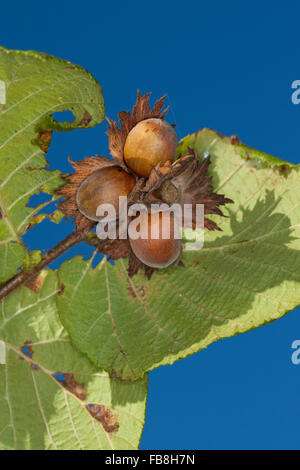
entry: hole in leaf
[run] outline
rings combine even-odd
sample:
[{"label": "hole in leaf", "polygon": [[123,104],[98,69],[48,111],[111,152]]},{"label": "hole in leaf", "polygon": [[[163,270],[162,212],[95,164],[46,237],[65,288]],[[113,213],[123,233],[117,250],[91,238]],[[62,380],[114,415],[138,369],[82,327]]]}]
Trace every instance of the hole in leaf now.
[{"label": "hole in leaf", "polygon": [[30,357],[32,357],[33,353],[32,348],[28,345],[26,345],[22,347],[22,353]]},{"label": "hole in leaf", "polygon": [[34,352],[31,345],[32,345],[32,342],[30,340],[26,340],[23,345],[20,349],[23,354],[31,358],[32,358]]},{"label": "hole in leaf", "polygon": [[64,382],[65,380],[65,375],[62,373],[55,373],[54,372],[53,377],[60,382]]},{"label": "hole in leaf", "polygon": [[52,195],[47,194],[43,192],[38,193],[40,194],[33,194],[30,198],[27,204],[27,207],[37,208],[39,205],[49,201],[52,199]]},{"label": "hole in leaf", "polygon": [[96,268],[96,266],[100,263],[103,258],[103,254],[99,253],[97,253],[94,258],[92,262],[92,267],[95,268]]},{"label": "hole in leaf", "polygon": [[[71,222],[67,221],[66,223],[56,224],[46,218],[41,222],[34,226],[29,230],[21,237],[28,249],[33,250],[41,250],[43,254],[48,250],[54,246],[67,236],[73,231],[73,227]],[[42,213],[46,212],[43,207]],[[62,261],[60,261],[57,266],[58,267]],[[53,269],[53,268],[50,264],[50,268]]]},{"label": "hole in leaf", "polygon": [[62,122],[60,123],[67,122],[72,122],[75,118],[74,114],[69,110],[66,111],[56,112],[52,114],[52,117],[58,122]]}]

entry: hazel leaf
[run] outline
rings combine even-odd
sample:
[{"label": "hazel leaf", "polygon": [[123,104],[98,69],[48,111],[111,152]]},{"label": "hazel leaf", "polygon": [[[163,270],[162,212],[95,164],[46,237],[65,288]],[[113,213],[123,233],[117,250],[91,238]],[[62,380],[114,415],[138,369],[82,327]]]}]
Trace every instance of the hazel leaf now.
[{"label": "hazel leaf", "polygon": [[134,383],[122,382],[110,377],[107,373],[92,365],[90,361],[73,346],[59,319],[56,304],[56,296],[60,289],[56,273],[49,270],[41,272],[38,293],[24,286],[13,292],[1,302],[0,309],[0,382],[0,449],[34,450],[45,449],[71,450],[136,449],[139,443],[144,421],[147,386],[147,379],[138,381]]},{"label": "hazel leaf", "polygon": [[[38,214],[47,205],[57,198],[56,191],[64,184],[59,172],[46,169],[47,162],[44,155],[50,144],[53,130],[62,131],[91,127],[104,120],[104,107],[101,87],[93,77],[83,68],[45,54],[31,51],[10,51],[0,46],[0,189],[0,262],[1,268],[0,283],[10,278],[22,264],[26,252],[21,237],[27,230],[43,219],[46,215]],[[27,204],[31,196],[42,192],[53,196],[48,202],[32,207]],[[53,112],[72,110],[75,119],[70,122],[58,122],[52,117]]]},{"label": "hazel leaf", "polygon": [[128,278],[127,263],[123,260],[116,261],[114,266],[104,259],[95,269],[91,267],[92,260],[87,262],[78,257],[64,263],[59,270],[59,277],[65,288],[58,300],[59,314],[74,343],[94,363],[120,378],[131,379],[142,377],[145,372],[161,365],[168,364],[205,348],[214,341],[247,331],[278,319],[300,304],[300,204],[299,200],[300,168],[242,145],[236,138],[226,138],[213,131],[205,129],[186,138],[179,144],[179,152],[183,155],[188,147],[196,149],[199,155],[209,152],[211,156],[210,172],[214,191],[233,200],[234,204],[226,205],[223,211],[227,218],[216,215],[210,216],[223,231],[205,231],[203,249],[196,251],[184,251],[182,259],[184,266],[173,266],[154,272],[150,281],[141,274]]}]

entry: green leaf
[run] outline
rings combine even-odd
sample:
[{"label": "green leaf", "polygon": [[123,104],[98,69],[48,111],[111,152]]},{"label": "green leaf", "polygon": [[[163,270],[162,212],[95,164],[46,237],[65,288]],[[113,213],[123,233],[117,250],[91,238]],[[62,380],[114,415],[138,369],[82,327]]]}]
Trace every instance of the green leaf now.
[{"label": "green leaf", "polygon": [[[137,449],[143,426],[147,391],[147,379],[130,384],[122,383],[95,366],[73,346],[58,317],[56,303],[56,297],[61,291],[56,274],[50,271],[44,271],[26,287],[18,288],[0,303],[0,449]],[[10,51],[0,48],[0,78],[1,82],[0,123],[0,283],[12,277],[21,265],[28,270],[41,260],[41,252],[36,250],[28,254],[20,238],[27,230],[47,217],[57,223],[61,222],[63,213],[56,211],[50,215],[36,213],[57,198],[56,191],[63,183],[60,172],[47,170],[44,154],[48,150],[53,130],[63,131],[92,127],[104,119],[104,108],[101,87],[86,70],[48,55],[32,52]],[[30,196],[42,191],[53,196],[51,200],[34,208],[27,206]],[[75,116],[72,122],[59,123],[53,119],[52,112],[71,110]]]},{"label": "green leaf", "polygon": [[[101,87],[87,71],[68,62],[40,53],[28,51],[10,51],[0,47],[0,80],[1,86],[0,109],[0,265],[5,267],[0,276],[0,282],[3,282],[13,275],[22,264],[26,252],[20,237],[31,227],[42,220],[42,215],[35,216],[44,207],[57,198],[55,191],[64,183],[58,171],[50,171],[45,168],[47,163],[44,155],[50,143],[53,130],[63,131],[91,127],[104,120],[104,107]],[[51,200],[34,208],[27,206],[30,196],[42,192],[53,195]],[[53,119],[52,112],[71,110],[76,118],[72,122],[59,123]],[[53,219],[58,220],[57,214]]]},{"label": "green leaf", "polygon": [[[59,290],[56,273],[49,271],[45,271],[40,274],[38,285],[41,290],[37,293],[25,287],[19,288],[1,302],[0,311],[0,345],[4,343],[6,351],[6,364],[0,364],[0,449],[137,449],[144,422],[147,380],[138,381],[134,383],[123,382],[110,378],[107,373],[98,369],[72,346],[71,342],[58,317],[55,298]],[[93,417],[98,410],[97,419]]]},{"label": "green leaf", "polygon": [[300,169],[274,157],[270,157],[209,130],[204,130],[183,140],[178,152],[189,146],[196,148],[201,156],[205,152],[210,152],[212,161],[210,168],[215,190],[234,200],[234,204],[227,205],[223,212],[229,217],[211,216],[224,231],[206,232],[203,250],[184,252],[183,257],[184,267],[171,267],[154,273],[150,281],[140,274],[130,279],[127,275],[125,261],[117,261],[114,266],[105,260],[93,270],[89,263],[77,258],[66,262],[60,267],[59,276],[65,287],[63,294],[58,298],[59,314],[75,345],[100,367],[126,379],[141,377],[144,372],[163,364],[170,364],[204,348],[214,341],[250,330],[281,317],[300,303],[300,206],[299,198]]},{"label": "green leaf", "polygon": [[1,243],[0,241],[0,264],[1,268],[0,273],[0,285],[12,277],[17,271],[23,260],[25,256],[26,252],[25,248],[21,245],[15,242],[7,243],[9,242]]}]

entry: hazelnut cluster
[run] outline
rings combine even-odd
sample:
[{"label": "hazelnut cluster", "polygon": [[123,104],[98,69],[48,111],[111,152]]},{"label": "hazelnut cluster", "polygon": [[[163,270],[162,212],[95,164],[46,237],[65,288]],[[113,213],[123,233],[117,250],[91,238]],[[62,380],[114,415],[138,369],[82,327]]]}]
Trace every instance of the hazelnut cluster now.
[{"label": "hazelnut cluster", "polygon": [[[207,174],[210,159],[209,155],[201,161],[194,150],[189,149],[187,154],[175,160],[177,145],[177,137],[174,127],[164,120],[168,108],[163,110],[165,96],[156,102],[151,110],[149,103],[150,92],[143,96],[138,92],[137,101],[131,113],[123,111],[118,114],[120,123],[120,128],[115,121],[108,119],[109,150],[113,159],[99,156],[85,158],[79,162],[70,161],[76,171],[65,178],[67,182],[58,192],[65,199],[59,204],[66,217],[75,217],[75,223],[78,230],[90,230],[104,217],[98,215],[97,208],[103,204],[112,204],[116,210],[116,219],[118,223],[119,196],[127,196],[128,206],[139,202],[147,209],[139,215],[140,231],[145,225],[148,236],[139,238],[130,236],[131,228],[136,222],[135,217],[128,217],[128,237],[119,237],[96,243],[100,251],[114,259],[129,257],[129,276],[135,274],[140,268],[144,268],[146,275],[150,278],[154,270],[166,267],[173,263],[180,263],[183,242],[174,235],[175,220],[172,212],[169,213],[171,230],[167,239],[162,236],[162,212],[151,213],[151,204],[164,204],[167,208],[176,203],[181,205],[192,204],[192,215],[189,226],[194,229],[197,227],[196,204],[204,204],[204,216],[211,214],[223,215],[219,207],[232,201],[224,196],[213,192],[211,178]],[[211,230],[220,230],[216,223],[204,217],[204,228]],[[152,237],[156,228],[156,237]]]}]

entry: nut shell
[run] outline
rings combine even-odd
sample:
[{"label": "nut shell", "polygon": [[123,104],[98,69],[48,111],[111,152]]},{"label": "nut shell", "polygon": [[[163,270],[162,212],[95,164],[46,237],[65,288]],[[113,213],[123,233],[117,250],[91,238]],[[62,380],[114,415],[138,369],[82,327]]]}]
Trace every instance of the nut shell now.
[{"label": "nut shell", "polygon": [[124,147],[124,159],[128,167],[141,177],[148,178],[152,169],[160,162],[163,164],[168,161],[172,162],[174,161],[177,145],[177,136],[175,131],[172,126],[162,119],[156,118],[151,118],[139,122],[129,133],[126,139]]},{"label": "nut shell", "polygon": [[135,184],[135,177],[116,165],[117,166],[109,166],[95,171],[84,180],[79,187],[76,194],[76,201],[79,211],[87,218],[94,221],[99,221],[103,218],[96,215],[98,206],[102,204],[110,204],[114,206],[117,217],[119,213],[119,196],[128,196],[132,190]]},{"label": "nut shell", "polygon": [[[181,247],[182,245],[181,238],[175,238],[175,224],[177,223],[174,216],[171,212],[168,211],[170,227],[170,236],[166,239],[163,238],[163,221],[162,212],[151,214],[145,212],[139,215],[140,225],[140,233],[143,238],[132,239],[132,234],[133,222],[136,226],[137,221],[135,219],[131,221],[128,228],[129,236],[129,240],[132,250],[136,257],[146,265],[152,268],[157,268],[161,269],[168,266],[178,259],[181,253]],[[158,234],[158,238],[153,238],[151,230],[156,229]]]}]

